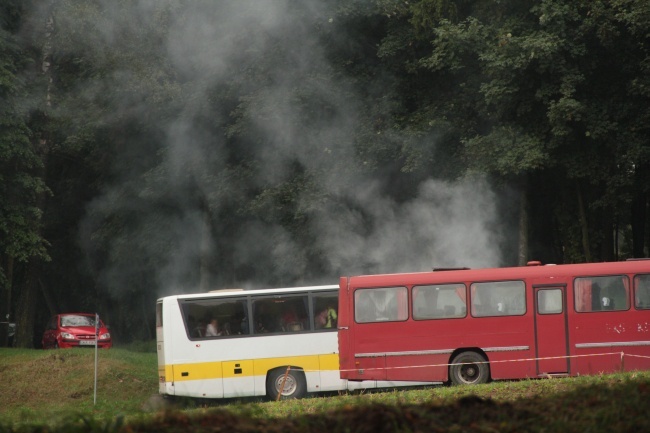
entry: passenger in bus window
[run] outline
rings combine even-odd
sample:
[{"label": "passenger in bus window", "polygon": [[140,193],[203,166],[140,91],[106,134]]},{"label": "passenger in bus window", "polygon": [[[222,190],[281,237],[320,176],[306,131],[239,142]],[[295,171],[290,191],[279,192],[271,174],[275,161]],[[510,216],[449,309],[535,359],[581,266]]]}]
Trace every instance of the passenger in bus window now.
[{"label": "passenger in bus window", "polygon": [[227,336],[232,334],[232,327],[230,323],[229,322],[225,322],[223,326],[221,331],[218,332],[220,336],[221,335],[224,336],[224,335]]},{"label": "passenger in bus window", "polygon": [[302,326],[299,320],[294,307],[292,306],[287,306],[286,310],[283,313],[281,319],[281,326],[283,331],[297,331],[302,330]]},{"label": "passenger in bus window", "polygon": [[294,308],[290,307],[283,313],[282,318],[283,326],[286,330],[287,329],[289,324],[295,323],[298,322],[298,318]]},{"label": "passenger in bus window", "polygon": [[323,310],[318,315],[316,319],[316,324],[317,328],[331,328],[336,327],[337,319],[337,313],[332,304],[330,304]]},{"label": "passenger in bus window", "polygon": [[[247,326],[247,320],[244,311],[239,311],[232,316],[231,321],[232,334],[247,334],[248,327]],[[246,327],[243,326],[246,325]]]},{"label": "passenger in bus window", "polygon": [[213,318],[207,326],[206,329],[205,335],[206,337],[217,336],[221,335],[218,328],[218,320]]},{"label": "passenger in bus window", "polygon": [[263,303],[259,305],[258,310],[256,314],[256,325],[255,332],[260,333],[275,332],[276,328],[274,323],[275,321],[272,315],[267,312],[267,306]]},{"label": "passenger in bus window", "polygon": [[244,315],[241,320],[240,330],[241,334],[247,335],[250,333],[249,326],[248,317],[245,315]]}]

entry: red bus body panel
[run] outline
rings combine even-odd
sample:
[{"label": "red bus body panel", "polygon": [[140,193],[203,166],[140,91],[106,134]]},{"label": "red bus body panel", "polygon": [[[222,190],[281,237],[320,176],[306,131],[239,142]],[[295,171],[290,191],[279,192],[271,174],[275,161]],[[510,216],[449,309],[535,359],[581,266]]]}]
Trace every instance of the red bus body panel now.
[{"label": "red bus body panel", "polygon": [[[650,309],[636,309],[633,296],[634,290],[629,290],[629,309],[622,311],[577,312],[574,303],[574,278],[613,275],[627,275],[631,284],[636,274],[650,274],[650,260],[624,262],[440,271],[417,273],[344,277],[340,279],[339,308],[339,349],[341,377],[349,380],[448,381],[451,358],[461,351],[472,350],[482,354],[488,359],[491,379],[512,379],[544,377],[550,375],[576,375],[650,369]],[[525,285],[525,314],[516,316],[472,317],[469,296],[466,317],[414,321],[412,307],[412,286],[463,283],[468,291],[472,282],[523,281]],[[356,289],[400,287],[408,287],[408,318],[402,321],[357,323],[354,318]],[[536,291],[547,289],[561,291],[563,298],[563,312],[555,315],[536,314]]]}]

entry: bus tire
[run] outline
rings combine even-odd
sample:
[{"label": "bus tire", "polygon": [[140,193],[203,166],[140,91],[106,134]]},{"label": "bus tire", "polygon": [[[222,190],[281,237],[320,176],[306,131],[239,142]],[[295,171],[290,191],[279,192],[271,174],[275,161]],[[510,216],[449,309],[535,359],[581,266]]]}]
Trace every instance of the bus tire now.
[{"label": "bus tire", "polygon": [[299,399],[305,397],[307,390],[307,386],[305,377],[303,372],[298,370],[290,369],[287,375],[286,368],[278,368],[268,373],[266,385],[267,395],[271,400],[277,400],[283,383],[284,383],[284,387],[281,399],[285,400],[290,399]]},{"label": "bus tire", "polygon": [[471,351],[461,352],[461,353],[454,357],[449,368],[449,375],[451,383],[455,385],[473,385],[487,383],[490,377],[490,369],[486,359],[478,353]]}]

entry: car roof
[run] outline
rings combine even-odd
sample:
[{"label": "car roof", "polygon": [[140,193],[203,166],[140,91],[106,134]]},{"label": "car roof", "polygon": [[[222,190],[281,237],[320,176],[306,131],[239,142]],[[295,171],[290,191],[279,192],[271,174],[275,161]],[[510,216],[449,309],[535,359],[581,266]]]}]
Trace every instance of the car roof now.
[{"label": "car roof", "polygon": [[75,315],[86,316],[95,316],[95,313],[59,313],[61,314],[57,314],[57,316],[71,316]]}]

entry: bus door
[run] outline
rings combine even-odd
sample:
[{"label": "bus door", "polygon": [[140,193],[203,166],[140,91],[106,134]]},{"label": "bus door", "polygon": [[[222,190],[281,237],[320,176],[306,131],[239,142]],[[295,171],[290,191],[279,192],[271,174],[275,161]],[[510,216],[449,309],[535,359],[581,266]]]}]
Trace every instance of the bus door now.
[{"label": "bus door", "polygon": [[535,334],[537,366],[537,374],[541,376],[549,374],[567,374],[570,369],[567,328],[566,295],[566,286],[545,286],[543,287],[534,287],[535,311]]}]

